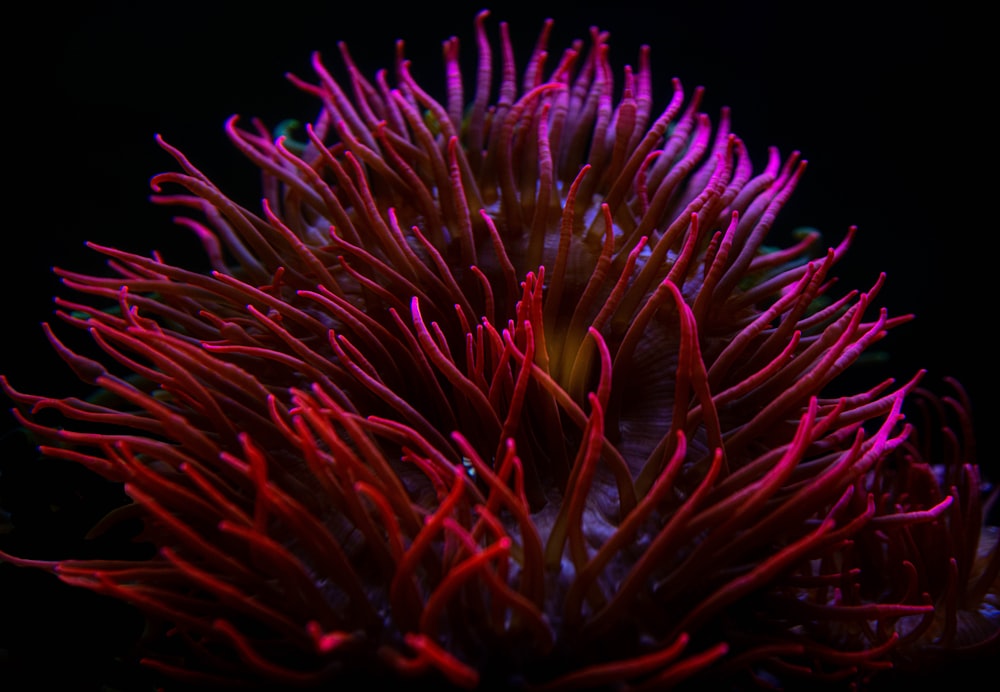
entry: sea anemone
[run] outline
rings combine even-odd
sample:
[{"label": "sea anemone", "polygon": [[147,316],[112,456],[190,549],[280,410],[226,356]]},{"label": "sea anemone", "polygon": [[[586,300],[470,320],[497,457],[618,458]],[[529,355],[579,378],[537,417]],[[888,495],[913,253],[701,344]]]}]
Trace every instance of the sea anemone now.
[{"label": "sea anemone", "polygon": [[[180,223],[199,236],[212,271],[200,272],[101,245],[114,277],[56,271],[84,300],[57,299],[61,320],[89,333],[98,348],[89,356],[44,326],[59,356],[98,394],[88,399],[30,395],[1,382],[45,456],[78,464],[123,487],[130,500],[101,526],[139,517],[150,553],[45,561],[0,553],[10,563],[50,570],[62,580],[130,603],[166,628],[143,662],[171,678],[206,683],[343,684],[411,678],[461,688],[657,690],[688,682],[723,684],[864,680],[893,665],[917,666],[930,654],[978,653],[997,643],[1000,558],[994,529],[982,526],[982,491],[966,424],[941,453],[912,433],[901,411],[923,374],[835,395],[839,376],[890,330],[910,319],[875,307],[884,275],[865,290],[832,294],[832,271],[855,234],[824,250],[811,230],[782,250],[763,243],[806,168],[799,155],[771,151],[756,171],[725,110],[713,121],[676,79],[666,108],[654,114],[649,51],[644,47],[617,87],[604,32],[550,56],[548,21],[520,75],[506,24],[491,43],[484,11],[474,23],[478,62],[468,104],[456,38],[444,42],[446,97],[440,103],[415,81],[400,46],[394,72],[364,75],[341,44],[344,78],[337,79],[315,55],[317,81],[291,80],[323,104],[313,125],[228,121],[226,133],[265,176],[261,211],[239,206],[166,140],[158,140],[181,170],[153,177],[154,201],[181,209]],[[922,395],[967,422],[969,404]]]}]

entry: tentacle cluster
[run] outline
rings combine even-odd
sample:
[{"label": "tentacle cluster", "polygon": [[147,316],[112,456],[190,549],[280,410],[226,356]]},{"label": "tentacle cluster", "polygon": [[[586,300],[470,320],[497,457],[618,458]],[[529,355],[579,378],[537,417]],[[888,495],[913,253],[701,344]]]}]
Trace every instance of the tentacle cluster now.
[{"label": "tentacle cluster", "polygon": [[[317,84],[292,80],[322,101],[320,116],[296,140],[232,118],[225,127],[233,142],[266,176],[261,212],[238,206],[166,141],[181,170],[154,177],[155,201],[190,212],[178,221],[200,235],[214,270],[205,274],[104,246],[113,278],[59,271],[64,283],[95,303],[58,300],[62,320],[90,333],[106,364],[49,339],[80,378],[106,393],[100,400],[58,399],[5,390],[25,410],[55,409],[74,423],[56,428],[22,415],[24,425],[47,440],[44,454],[75,461],[124,486],[159,552],[145,561],[4,559],[53,570],[62,580],[116,596],[169,623],[187,645],[187,658],[151,657],[146,663],[181,678],[261,677],[298,684],[349,675],[438,676],[463,689],[497,681],[544,691],[625,683],[629,689],[661,689],[694,676],[863,676],[925,641],[956,644],[958,612],[997,594],[996,542],[979,556],[979,491],[974,465],[953,463],[942,482],[908,444],[900,406],[920,375],[898,388],[890,380],[852,396],[824,398],[825,387],[902,318],[872,308],[883,278],[868,290],[829,298],[830,272],[852,239],[819,253],[815,232],[784,250],[765,250],[763,240],[803,172],[805,162],[773,152],[758,173],[724,111],[714,125],[676,80],[666,109],[655,116],[647,48],[616,93],[605,34],[597,32],[550,60],[547,23],[519,79],[506,25],[500,24],[499,86],[491,86],[495,60],[482,13],[476,20],[476,91],[467,107],[456,38],[444,43],[447,99],[440,104],[412,79],[401,45],[394,75],[364,76],[341,45],[347,79],[337,81],[316,55]],[[946,556],[925,552],[950,535]]]}]

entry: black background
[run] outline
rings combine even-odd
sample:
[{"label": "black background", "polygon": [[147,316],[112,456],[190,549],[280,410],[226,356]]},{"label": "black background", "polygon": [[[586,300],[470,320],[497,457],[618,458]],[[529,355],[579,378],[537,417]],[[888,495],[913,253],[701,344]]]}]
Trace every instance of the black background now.
[{"label": "black background", "polygon": [[[639,44],[651,44],[656,114],[667,103],[670,77],[707,88],[705,107],[713,118],[723,104],[732,107],[733,126],[760,167],[768,145],[802,152],[810,167],[775,230],[779,237],[797,226],[816,226],[833,245],[853,223],[861,232],[837,273],[846,287],[868,288],[883,270],[889,276],[879,302],[893,313],[918,315],[881,343],[892,357],[878,372],[901,378],[927,367],[926,384],[937,389],[943,376],[958,377],[973,397],[981,460],[994,478],[998,468],[991,427],[995,419],[996,149],[992,124],[996,58],[984,37],[988,18],[965,3],[792,3],[758,2],[664,3],[576,3],[571,10],[542,1],[523,5],[497,4],[488,25],[494,37],[498,20],[509,21],[521,66],[546,16],[557,19],[550,45],[555,53],[594,24],[611,32],[611,58],[619,80],[623,64],[635,62]],[[310,120],[318,106],[283,78],[286,70],[311,81],[310,53],[319,49],[330,67],[340,70],[336,41],[346,40],[365,73],[392,65],[395,39],[404,36],[415,75],[432,93],[442,93],[440,42],[453,34],[462,37],[465,70],[475,65],[472,25],[478,3],[282,3],[257,9],[252,2],[184,2],[160,3],[99,2],[75,9],[38,8],[10,16],[5,60],[4,194],[0,368],[21,390],[53,394],[78,393],[73,376],[49,348],[37,323],[51,317],[51,296],[60,290],[50,266],[100,272],[101,262],[81,245],[86,239],[142,253],[159,248],[169,262],[199,251],[189,232],[170,223],[170,212],[147,203],[151,175],[177,167],[152,139],[159,132],[235,198],[250,206],[257,195],[257,175],[225,139],[221,124],[231,113],[260,117],[270,126],[287,117]],[[119,605],[70,589],[43,574],[0,565],[0,644],[9,653],[0,666],[34,675],[34,682],[72,672],[81,690],[107,679],[120,690],[139,684],[113,658],[135,635],[137,624]],[[34,460],[7,416],[1,422],[0,505],[11,513],[0,547],[29,557],[56,558],[74,549],[76,539],[95,518],[88,508],[107,491],[68,469]]]}]

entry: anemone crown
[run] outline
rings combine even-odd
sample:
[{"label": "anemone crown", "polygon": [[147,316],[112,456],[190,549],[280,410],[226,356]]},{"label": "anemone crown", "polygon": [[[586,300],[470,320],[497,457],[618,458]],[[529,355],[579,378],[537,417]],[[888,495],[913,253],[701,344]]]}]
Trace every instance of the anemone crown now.
[{"label": "anemone crown", "polygon": [[[913,664],[929,652],[984,649],[997,643],[998,554],[995,529],[983,529],[980,484],[967,429],[955,435],[938,472],[901,413],[921,374],[900,385],[890,379],[850,395],[830,396],[828,386],[895,327],[910,319],[875,307],[884,275],[866,290],[834,295],[832,273],[855,234],[824,250],[815,231],[778,250],[763,243],[806,168],[799,155],[771,151],[756,169],[726,110],[714,118],[700,111],[702,90],[686,93],[677,79],[664,110],[655,112],[648,47],[618,77],[609,62],[607,35],[597,29],[559,53],[549,51],[550,21],[518,74],[507,25],[491,43],[485,11],[475,18],[477,62],[468,98],[456,38],[444,42],[445,98],[441,103],[416,82],[401,48],[393,71],[365,75],[340,44],[346,79],[337,79],[316,54],[316,82],[290,78],[323,105],[314,123],[292,129],[232,117],[224,127],[231,141],[263,174],[264,199],[258,212],[235,203],[177,149],[158,137],[180,170],[153,177],[154,202],[180,209],[179,223],[197,235],[213,270],[204,273],[97,244],[115,276],[56,271],[84,300],[56,299],[61,320],[93,337],[92,354],[71,347],[46,325],[49,341],[78,377],[101,393],[92,399],[41,397],[1,384],[47,456],[77,463],[124,487],[154,556],[39,561],[0,553],[9,563],[51,570],[63,581],[122,599],[171,629],[144,664],[184,680],[317,684],[327,680],[421,678],[467,689],[493,685],[549,690],[610,686],[649,691],[678,685],[763,683],[802,675],[863,681],[891,664]],[[966,429],[968,405],[958,387],[943,403]],[[38,416],[46,408],[62,415],[65,425]]]}]

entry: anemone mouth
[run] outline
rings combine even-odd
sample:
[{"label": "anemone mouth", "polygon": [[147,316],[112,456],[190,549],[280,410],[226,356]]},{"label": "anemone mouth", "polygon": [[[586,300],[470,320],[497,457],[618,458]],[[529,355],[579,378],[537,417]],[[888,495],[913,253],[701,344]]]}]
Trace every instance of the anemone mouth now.
[{"label": "anemone mouth", "polygon": [[[75,353],[47,328],[53,346],[81,379],[105,392],[93,401],[24,395],[3,382],[26,427],[49,441],[42,449],[123,484],[159,552],[148,560],[9,561],[53,570],[62,580],[114,596],[169,624],[186,646],[183,658],[151,657],[148,665],[180,678],[266,678],[288,685],[361,675],[420,676],[466,688],[495,683],[551,690],[616,684],[659,690],[686,680],[772,679],[791,672],[862,678],[922,645],[951,647],[958,619],[993,598],[1000,563],[994,542],[975,558],[979,488],[968,460],[949,460],[949,481],[927,482],[927,461],[910,453],[900,407],[920,376],[898,387],[890,380],[850,396],[826,397],[826,387],[890,329],[907,320],[873,308],[883,277],[867,291],[831,296],[832,271],[854,234],[823,253],[814,232],[784,250],[762,244],[805,169],[800,157],[771,151],[758,172],[723,110],[715,124],[675,79],[667,108],[655,115],[647,48],[617,90],[602,31],[550,58],[547,23],[519,79],[506,26],[500,25],[500,85],[492,88],[493,52],[483,12],[476,18],[477,76],[471,101],[463,96],[456,38],[445,43],[447,98],[440,104],[417,84],[401,54],[394,75],[364,76],[341,46],[347,79],[339,82],[315,56],[316,83],[292,79],[323,106],[299,140],[232,117],[225,127],[230,139],[264,174],[265,199],[259,213],[234,203],[175,148],[160,140],[181,170],[154,177],[155,201],[190,213],[180,222],[200,237],[214,271],[204,273],[96,245],[117,276],[99,277],[59,270],[63,283],[96,304],[59,299],[61,319],[93,336],[100,359]],[[70,422],[56,428],[31,417],[53,408]],[[926,540],[957,548],[923,551]]]}]

